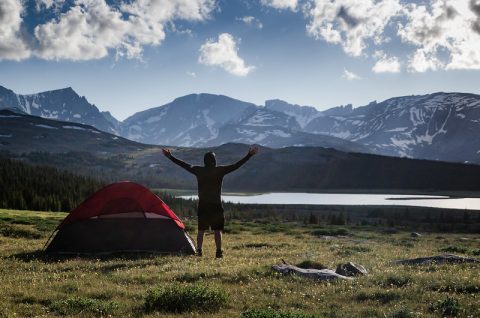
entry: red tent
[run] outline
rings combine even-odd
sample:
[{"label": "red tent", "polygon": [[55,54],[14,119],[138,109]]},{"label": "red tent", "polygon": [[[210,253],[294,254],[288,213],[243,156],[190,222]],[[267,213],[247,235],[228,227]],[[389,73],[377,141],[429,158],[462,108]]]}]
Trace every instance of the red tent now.
[{"label": "red tent", "polygon": [[180,252],[192,254],[196,252],[191,240],[184,230],[185,226],[175,214],[161,199],[146,188],[133,182],[120,182],[109,185],[98,191],[72,211],[58,226],[56,235],[47,248],[48,252],[89,253],[128,251]]}]

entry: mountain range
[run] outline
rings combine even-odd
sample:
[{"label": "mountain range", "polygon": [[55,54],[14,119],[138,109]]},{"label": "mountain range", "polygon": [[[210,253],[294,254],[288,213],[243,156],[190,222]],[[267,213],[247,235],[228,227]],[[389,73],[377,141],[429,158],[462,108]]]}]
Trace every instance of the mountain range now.
[{"label": "mountain range", "polygon": [[[472,164],[450,163],[357,153],[344,152],[329,148],[317,147],[293,147],[273,148],[261,147],[259,154],[242,168],[225,178],[225,186],[231,190],[260,192],[269,191],[322,191],[326,189],[338,190],[373,191],[377,190],[394,192],[425,193],[432,191],[470,191],[477,190],[480,176],[480,166]],[[0,156],[19,160],[32,165],[51,166],[78,174],[94,177],[105,182],[131,180],[156,188],[195,188],[196,184],[195,178],[163,156],[160,146],[143,144],[99,130],[91,126],[65,121],[53,120],[6,110],[0,110]],[[249,145],[229,143],[220,146],[206,148],[172,147],[173,153],[178,157],[192,164],[201,165],[203,156],[206,151],[215,151],[219,164],[227,164],[235,162],[245,155]]]},{"label": "mountain range", "polygon": [[480,163],[480,139],[475,138],[480,132],[480,95],[464,93],[437,93],[424,95],[396,97],[380,102],[372,102],[368,105],[354,108],[350,105],[336,107],[321,111],[314,107],[291,104],[280,100],[267,100],[263,107],[221,95],[205,94],[192,94],[180,97],[165,105],[139,112],[120,122],[107,112],[103,112],[69,88],[29,95],[20,95],[0,86],[0,109],[5,108],[18,112],[47,118],[90,125],[100,130],[142,143],[160,145],[191,147],[211,147],[230,142],[256,144],[276,148],[292,146],[319,146],[346,151],[435,160]]}]

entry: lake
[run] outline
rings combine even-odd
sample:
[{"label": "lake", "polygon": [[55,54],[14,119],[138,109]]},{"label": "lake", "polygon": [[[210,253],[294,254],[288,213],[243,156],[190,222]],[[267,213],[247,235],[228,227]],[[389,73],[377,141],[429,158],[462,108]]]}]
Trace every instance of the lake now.
[{"label": "lake", "polygon": [[[288,204],[296,205],[300,204],[313,205],[391,205],[414,206],[469,210],[480,210],[480,198],[462,198],[443,196],[417,195],[372,194],[316,193],[264,193],[266,194],[244,195],[223,195],[221,199],[225,202],[248,204]],[[180,196],[181,198],[190,199],[197,199],[196,195]]]}]

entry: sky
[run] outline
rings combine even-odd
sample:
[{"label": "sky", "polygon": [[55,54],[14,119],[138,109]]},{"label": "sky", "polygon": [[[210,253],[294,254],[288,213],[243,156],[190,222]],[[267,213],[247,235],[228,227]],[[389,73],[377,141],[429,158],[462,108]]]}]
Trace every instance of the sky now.
[{"label": "sky", "polygon": [[414,1],[380,0],[0,0],[0,84],[21,94],[27,94],[67,87],[71,87],[103,111],[107,110],[121,120],[139,111],[165,104],[177,97],[192,93],[221,94],[260,105],[269,99],[281,99],[294,104],[313,106],[321,110],[340,105],[351,104],[359,106],[397,96],[432,93],[437,91],[480,93],[480,0],[436,0]]}]

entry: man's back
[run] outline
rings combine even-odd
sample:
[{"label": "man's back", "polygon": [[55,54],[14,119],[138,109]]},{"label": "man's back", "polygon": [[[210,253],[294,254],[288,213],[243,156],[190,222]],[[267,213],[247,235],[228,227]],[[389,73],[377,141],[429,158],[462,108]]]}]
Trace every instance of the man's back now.
[{"label": "man's back", "polygon": [[174,157],[168,150],[163,150],[166,156],[175,163],[196,176],[198,187],[199,202],[221,204],[221,192],[223,177],[227,174],[239,168],[245,163],[257,152],[257,148],[253,148],[248,152],[246,156],[234,164],[223,166],[216,166],[216,162],[210,165],[200,166],[194,166]]},{"label": "man's back", "polygon": [[223,180],[225,173],[225,168],[222,166],[210,167],[194,166],[193,169],[195,175],[197,179],[199,201],[211,203],[221,203],[221,192]]}]

